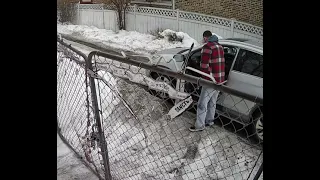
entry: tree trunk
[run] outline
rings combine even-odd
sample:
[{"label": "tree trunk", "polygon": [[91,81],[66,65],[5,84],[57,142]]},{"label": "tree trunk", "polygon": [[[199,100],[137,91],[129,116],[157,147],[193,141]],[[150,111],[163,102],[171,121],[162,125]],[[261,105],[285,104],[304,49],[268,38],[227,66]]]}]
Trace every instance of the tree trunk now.
[{"label": "tree trunk", "polygon": [[127,16],[125,16],[126,14],[125,10],[126,12],[126,6],[123,13],[123,27],[125,31],[126,29],[126,21],[125,17]]},{"label": "tree trunk", "polygon": [[122,14],[121,10],[118,9],[118,19],[119,23],[118,21],[119,25],[119,30],[122,30],[123,29],[122,22]]}]

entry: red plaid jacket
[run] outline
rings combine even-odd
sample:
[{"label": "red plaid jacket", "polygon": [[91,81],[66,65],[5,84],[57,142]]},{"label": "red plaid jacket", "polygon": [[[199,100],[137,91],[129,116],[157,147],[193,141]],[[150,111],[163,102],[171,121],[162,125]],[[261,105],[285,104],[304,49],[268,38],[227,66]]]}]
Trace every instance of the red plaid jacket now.
[{"label": "red plaid jacket", "polygon": [[[213,76],[217,82],[218,83],[225,81],[225,67],[224,50],[222,46],[219,43],[215,42],[209,42],[203,46],[201,53],[201,61],[200,68],[201,66],[201,71],[206,73],[209,74],[212,72]],[[207,79],[208,80],[212,80],[209,78],[204,76],[203,78]]]}]

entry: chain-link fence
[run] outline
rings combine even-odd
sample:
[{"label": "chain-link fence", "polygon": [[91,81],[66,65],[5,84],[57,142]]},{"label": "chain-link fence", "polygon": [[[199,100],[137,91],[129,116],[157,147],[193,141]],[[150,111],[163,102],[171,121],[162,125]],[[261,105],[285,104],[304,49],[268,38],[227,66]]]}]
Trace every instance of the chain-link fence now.
[{"label": "chain-link fence", "polygon": [[[105,179],[161,179],[262,179],[261,172],[262,163],[263,117],[263,100],[255,96],[238,91],[227,86],[217,86],[210,82],[191,75],[171,71],[167,69],[150,64],[136,61],[120,56],[98,52],[92,52],[87,59],[61,42],[58,42],[58,128],[61,128],[61,135],[74,150],[99,177]],[[201,131],[193,132],[188,129],[195,125],[197,116],[207,121],[202,124],[196,124]],[[199,99],[203,102],[208,102],[208,107],[198,106]],[[216,103],[210,99],[217,98]],[[216,113],[212,112],[216,108]]]},{"label": "chain-link fence", "polygon": [[94,103],[93,98],[95,98],[92,94],[90,80],[86,68],[85,62],[87,58],[84,54],[80,52],[58,39],[57,46],[57,119],[58,133],[63,141],[69,146],[84,163],[89,168],[101,179],[105,176],[104,160],[100,149],[99,138],[100,136],[97,129],[97,122],[95,118]]}]

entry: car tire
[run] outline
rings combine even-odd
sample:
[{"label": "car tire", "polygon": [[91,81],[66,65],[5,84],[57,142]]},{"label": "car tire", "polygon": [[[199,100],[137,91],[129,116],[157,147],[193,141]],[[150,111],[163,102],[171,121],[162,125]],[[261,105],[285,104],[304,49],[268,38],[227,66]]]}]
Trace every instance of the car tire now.
[{"label": "car tire", "polygon": [[[150,74],[152,78],[153,79],[157,81],[158,81],[162,82],[161,81],[165,82],[174,88],[176,87],[176,80],[173,78],[159,73],[153,72],[150,73]],[[149,91],[151,94],[156,96],[162,99],[170,99],[168,94],[163,92],[160,92],[155,90],[149,89]]]},{"label": "car tire", "polygon": [[250,124],[253,135],[254,139],[258,141],[259,142],[263,142],[263,112],[261,112],[257,110],[258,111],[254,112],[252,117],[253,119],[251,126]]}]

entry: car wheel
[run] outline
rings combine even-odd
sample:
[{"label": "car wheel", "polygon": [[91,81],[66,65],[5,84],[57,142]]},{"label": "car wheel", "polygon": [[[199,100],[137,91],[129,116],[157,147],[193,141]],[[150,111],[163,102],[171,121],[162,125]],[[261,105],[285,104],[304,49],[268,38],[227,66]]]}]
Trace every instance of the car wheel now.
[{"label": "car wheel", "polygon": [[257,140],[259,144],[263,142],[263,106],[261,106],[253,112],[252,116],[252,120],[250,124],[249,125],[249,129],[248,129],[252,134],[249,136],[256,142]]},{"label": "car wheel", "polygon": [[[175,88],[176,82],[177,81],[173,79],[175,78],[169,77],[167,76],[159,73],[153,72],[151,73],[151,77],[155,80],[159,82],[164,82],[168,84],[174,88]],[[169,95],[167,93],[153,90],[150,90],[151,94],[155,95],[160,98],[163,99],[168,99],[169,97]]]},{"label": "car wheel", "polygon": [[253,121],[253,130],[255,138],[256,139],[260,141],[261,142],[263,142],[263,116],[261,115]]}]

